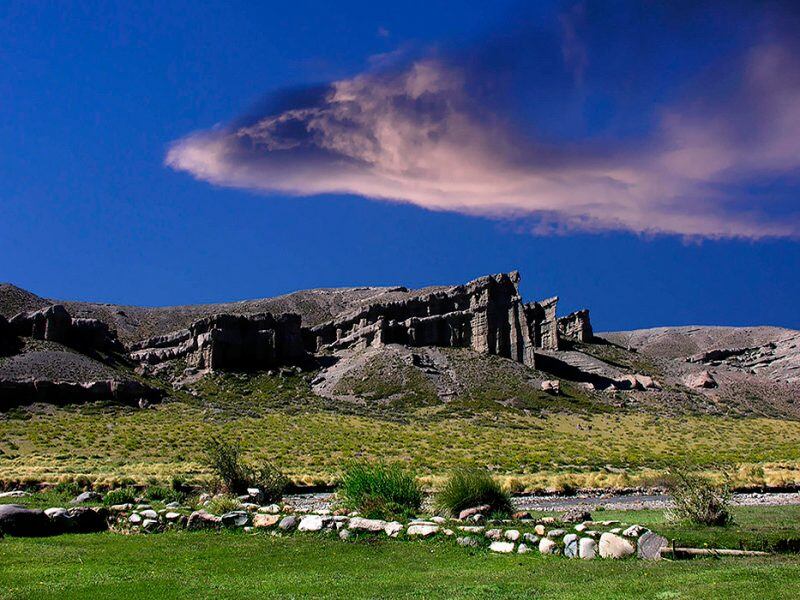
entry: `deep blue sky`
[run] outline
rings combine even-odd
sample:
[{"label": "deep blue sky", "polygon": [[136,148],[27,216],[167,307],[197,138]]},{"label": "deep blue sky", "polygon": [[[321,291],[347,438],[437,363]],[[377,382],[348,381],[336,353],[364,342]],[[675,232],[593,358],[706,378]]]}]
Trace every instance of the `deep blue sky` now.
[{"label": "deep blue sky", "polygon": [[[458,283],[482,274],[518,269],[523,273],[522,292],[528,300],[559,294],[563,312],[588,306],[597,330],[684,324],[772,324],[800,328],[800,243],[790,240],[688,240],[678,235],[644,236],[623,231],[569,232],[554,236],[532,235],[526,221],[497,220],[336,194],[300,198],[217,187],[163,166],[170,143],[192,132],[236,119],[272,91],[352,77],[368,68],[371,56],[407,47],[459,46],[513,23],[518,6],[509,2],[358,2],[5,2],[0,5],[0,278],[48,297],[149,305],[215,302],[273,295],[310,287],[366,285]],[[796,205],[796,184],[783,176],[759,182],[759,194],[776,192],[790,208]],[[600,98],[582,113],[585,129],[593,135],[610,120],[606,108],[614,99]],[[526,18],[553,18],[552,2],[526,9]],[[515,113],[538,112],[533,97]],[[678,72],[697,57],[686,56],[670,68]],[[564,125],[558,134],[572,138],[576,133]],[[615,136],[630,135],[630,131],[616,128]]]}]

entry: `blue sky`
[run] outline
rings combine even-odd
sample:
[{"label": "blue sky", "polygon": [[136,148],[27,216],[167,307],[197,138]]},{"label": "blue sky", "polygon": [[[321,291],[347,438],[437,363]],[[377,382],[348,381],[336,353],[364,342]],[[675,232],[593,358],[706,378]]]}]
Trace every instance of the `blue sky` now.
[{"label": "blue sky", "polygon": [[234,300],[323,286],[458,283],[478,275],[518,268],[526,299],[560,295],[564,311],[588,305],[598,330],[674,324],[771,324],[800,327],[798,180],[797,111],[792,112],[799,74],[788,27],[796,16],[789,3],[697,3],[644,4],[628,2],[427,2],[372,2],[217,3],[5,2],[0,11],[0,278],[49,297],[154,305]]}]

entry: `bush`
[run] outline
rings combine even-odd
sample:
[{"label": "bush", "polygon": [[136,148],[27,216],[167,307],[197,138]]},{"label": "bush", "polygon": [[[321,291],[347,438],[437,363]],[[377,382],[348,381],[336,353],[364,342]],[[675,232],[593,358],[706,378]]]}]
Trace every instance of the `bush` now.
[{"label": "bush", "polygon": [[350,509],[357,510],[368,518],[384,518],[398,516],[413,516],[420,508],[422,501],[422,490],[414,475],[399,464],[390,465],[382,463],[354,462],[346,465],[339,487],[339,495],[344,505]]},{"label": "bush", "polygon": [[103,503],[108,506],[120,504],[131,504],[135,502],[137,495],[135,489],[127,487],[129,488],[118,488],[108,492],[103,499]]},{"label": "bush", "polygon": [[242,508],[241,504],[237,498],[230,496],[217,496],[208,501],[206,507],[209,512],[216,515],[221,515],[233,511],[241,510]]},{"label": "bush", "polygon": [[251,486],[253,476],[252,469],[245,464],[241,455],[241,447],[237,444],[232,443],[216,438],[210,438],[205,445],[206,463],[227,491],[233,494],[244,494],[247,488]]},{"label": "bush", "polygon": [[679,521],[688,521],[696,524],[712,526],[723,526],[731,524],[733,520],[730,510],[731,491],[727,476],[721,485],[715,484],[707,478],[697,473],[681,469],[674,469],[670,471],[674,479],[669,491],[675,506],[666,513],[668,520]]},{"label": "bush", "polygon": [[146,489],[144,496],[149,500],[154,501],[161,501],[165,503],[176,502],[183,502],[184,498],[184,494],[176,490],[162,486],[151,486]]},{"label": "bush", "polygon": [[241,446],[212,437],[206,444],[206,457],[208,465],[228,493],[239,495],[246,493],[248,488],[258,488],[261,492],[261,502],[275,502],[280,500],[289,483],[288,479],[278,468],[264,460],[257,468],[243,460]]},{"label": "bush", "polygon": [[482,505],[490,505],[489,514],[505,515],[510,514],[512,510],[510,496],[491,475],[486,469],[475,467],[465,467],[454,470],[436,497],[436,505],[438,510],[456,517],[464,509]]},{"label": "bush", "polygon": [[53,488],[53,492],[57,494],[65,496],[74,497],[80,494],[83,490],[76,482],[72,481],[66,481],[56,484]]},{"label": "bush", "polygon": [[255,487],[261,491],[261,502],[266,503],[270,503],[279,502],[282,498],[285,491],[289,484],[289,480],[281,471],[268,461],[262,461],[259,467],[255,470],[253,482]]}]

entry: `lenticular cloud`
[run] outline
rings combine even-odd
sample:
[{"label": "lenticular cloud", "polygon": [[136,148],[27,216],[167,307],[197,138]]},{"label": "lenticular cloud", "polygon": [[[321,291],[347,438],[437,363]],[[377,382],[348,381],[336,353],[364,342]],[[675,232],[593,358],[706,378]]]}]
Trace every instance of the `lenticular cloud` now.
[{"label": "lenticular cloud", "polygon": [[[294,104],[249,117],[245,122],[194,133],[172,143],[165,160],[168,166],[214,184],[266,192],[308,196],[342,192],[376,200],[407,202],[429,210],[444,210],[493,218],[518,219],[536,233],[621,230],[649,234],[674,234],[702,238],[733,238],[797,237],[800,232],[797,205],[774,207],[768,196],[752,193],[762,180],[795,180],[800,170],[800,66],[791,47],[772,34],[742,47],[727,66],[737,77],[721,81],[716,72],[698,74],[693,92],[669,103],[620,110],[650,110],[653,116],[637,135],[560,136],[537,125],[543,114],[526,115],[491,96],[491,78],[515,65],[491,65],[455,54],[431,53],[392,67],[378,68],[295,97]],[[580,77],[571,77],[565,105],[593,85],[591,46],[581,49]],[[553,60],[561,60],[566,74],[575,62],[554,42]],[[569,43],[576,45],[580,27],[569,27]],[[548,118],[568,118],[556,109]],[[526,96],[536,100],[536,89],[527,89]],[[515,94],[506,88],[496,94]]]}]

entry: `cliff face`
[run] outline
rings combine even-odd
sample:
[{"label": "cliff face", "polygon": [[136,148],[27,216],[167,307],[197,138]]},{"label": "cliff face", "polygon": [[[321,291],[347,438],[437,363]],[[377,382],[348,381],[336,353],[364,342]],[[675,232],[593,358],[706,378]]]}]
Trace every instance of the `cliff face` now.
[{"label": "cliff face", "polygon": [[520,274],[515,272],[482,277],[466,284],[396,302],[376,303],[307,330],[305,335],[307,348],[314,352],[352,347],[363,347],[392,343],[414,346],[437,346],[470,348],[480,353],[506,357],[530,366],[535,364],[534,348],[557,349],[558,334],[555,313],[558,298],[552,298],[539,303],[523,304],[518,289]]},{"label": "cliff face", "polygon": [[557,297],[524,305],[518,290],[519,272],[480,277],[464,285],[440,289],[397,300],[375,300],[321,324],[308,328],[301,328],[300,316],[294,314],[245,316],[221,314],[196,321],[188,328],[131,345],[131,358],[139,362],[153,365],[184,356],[189,365],[201,369],[254,369],[299,362],[308,353],[333,352],[349,348],[358,349],[393,344],[415,347],[431,346],[470,348],[478,353],[502,356],[533,367],[535,363],[535,348],[557,350],[559,329],[556,317]]},{"label": "cliff face", "polygon": [[269,368],[278,364],[298,362],[305,356],[302,340],[299,316],[291,313],[275,316],[268,313],[250,316],[220,314],[195,321],[189,328],[167,335],[154,337],[132,346],[131,358],[144,364],[156,364],[185,356],[188,366],[209,370]]},{"label": "cliff face", "polygon": [[586,342],[591,340],[593,336],[593,332],[589,317],[589,312],[586,308],[572,313],[564,317],[558,319],[558,334],[564,337],[582,342]]}]

